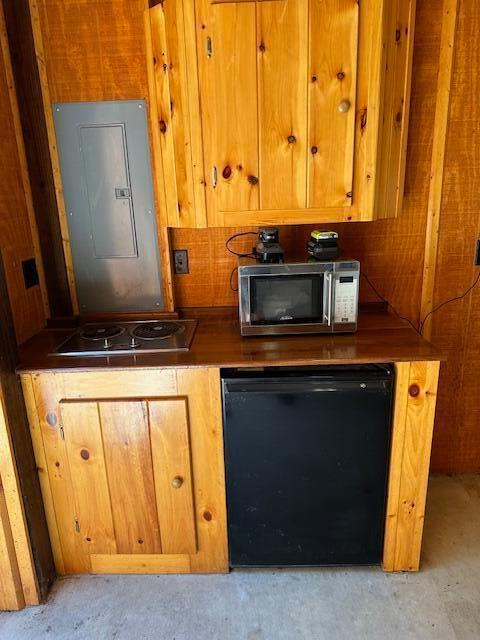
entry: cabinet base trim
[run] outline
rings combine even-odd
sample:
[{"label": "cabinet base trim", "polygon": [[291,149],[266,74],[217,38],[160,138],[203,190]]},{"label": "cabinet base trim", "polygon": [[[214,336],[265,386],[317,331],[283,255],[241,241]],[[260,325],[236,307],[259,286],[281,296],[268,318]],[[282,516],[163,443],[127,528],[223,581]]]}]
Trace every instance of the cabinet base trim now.
[{"label": "cabinet base trim", "polygon": [[170,574],[191,573],[190,555],[167,555],[145,554],[117,554],[113,555],[105,554],[94,554],[90,556],[92,573],[115,574]]}]

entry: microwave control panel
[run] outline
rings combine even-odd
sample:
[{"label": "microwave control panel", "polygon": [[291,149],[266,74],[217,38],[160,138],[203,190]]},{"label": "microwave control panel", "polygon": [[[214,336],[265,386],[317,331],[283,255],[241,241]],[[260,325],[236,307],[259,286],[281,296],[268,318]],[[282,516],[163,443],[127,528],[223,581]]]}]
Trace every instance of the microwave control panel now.
[{"label": "microwave control panel", "polygon": [[334,323],[357,323],[358,303],[359,275],[358,271],[340,271],[335,274],[335,282]]}]

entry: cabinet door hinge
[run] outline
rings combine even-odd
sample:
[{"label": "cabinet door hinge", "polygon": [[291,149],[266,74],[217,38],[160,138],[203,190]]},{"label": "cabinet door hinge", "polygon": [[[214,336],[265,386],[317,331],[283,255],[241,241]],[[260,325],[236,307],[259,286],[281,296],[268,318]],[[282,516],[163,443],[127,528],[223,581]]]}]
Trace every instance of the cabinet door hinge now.
[{"label": "cabinet door hinge", "polygon": [[60,424],[59,427],[59,429],[62,440],[66,440],[65,439],[64,429],[62,424]]},{"label": "cabinet door hinge", "polygon": [[210,58],[212,57],[213,53],[213,47],[212,40],[210,36],[207,36],[206,43],[206,49],[207,57]]},{"label": "cabinet door hinge", "polygon": [[75,527],[75,531],[78,533],[80,533],[80,524],[78,519],[75,515],[74,521]]},{"label": "cabinet door hinge", "polygon": [[217,184],[217,168],[218,167],[214,166],[212,168],[212,184],[213,188],[216,188]]}]

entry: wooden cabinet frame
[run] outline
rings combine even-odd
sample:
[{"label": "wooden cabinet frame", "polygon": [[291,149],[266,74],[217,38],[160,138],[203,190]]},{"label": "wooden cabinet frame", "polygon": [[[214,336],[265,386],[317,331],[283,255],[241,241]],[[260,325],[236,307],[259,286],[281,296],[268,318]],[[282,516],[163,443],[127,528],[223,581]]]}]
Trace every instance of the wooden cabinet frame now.
[{"label": "wooden cabinet frame", "polygon": [[428,481],[440,362],[396,362],[396,387],[387,501],[387,510],[383,562],[384,571],[418,571],[420,566],[420,558]]},{"label": "wooden cabinet frame", "polygon": [[218,167],[214,178],[206,150],[208,133],[207,127],[216,126],[207,106],[200,98],[200,84],[207,92],[209,80],[204,71],[203,57],[207,56],[209,35],[208,14],[212,0],[198,0],[186,3],[181,0],[168,0],[168,4],[159,3],[146,12],[145,22],[150,99],[152,107],[153,150],[156,158],[158,190],[164,193],[163,224],[174,227],[202,227],[361,221],[397,216],[401,210],[404,184],[414,37],[416,0],[362,0],[359,7],[358,81],[356,98],[353,193],[350,206],[224,211],[219,211],[213,204],[214,182],[222,179],[222,169]]},{"label": "wooden cabinet frame", "polygon": [[[111,573],[191,573],[226,572],[228,568],[221,408],[219,369],[176,369],[120,371],[23,374],[22,380],[56,567],[59,574],[76,572]],[[83,537],[75,527],[75,508],[71,501],[74,496],[70,478],[73,472],[66,455],[62,431],[60,403],[79,401],[126,401],[147,398],[157,399],[174,398],[186,399],[190,429],[190,443],[197,551],[193,553],[93,553],[89,555],[82,551]]]},{"label": "wooden cabinet frame", "polygon": [[[61,401],[118,399],[118,389],[122,389],[122,400],[144,398],[187,398],[191,430],[192,471],[198,552],[190,554],[93,554],[84,570],[96,573],[169,573],[224,572],[228,571],[226,514],[220,386],[220,370],[216,368],[194,369],[158,369],[97,372],[52,372],[24,374],[22,380],[30,421],[31,431],[57,570],[61,574],[70,572],[66,566],[57,519],[56,509],[69,507],[53,501],[51,472],[52,462],[47,460],[45,444],[45,430],[58,439],[61,422],[51,425],[46,422],[48,414],[56,414]],[[383,567],[385,571],[415,571],[419,569],[439,368],[439,361],[396,363],[396,384],[386,516]]]}]

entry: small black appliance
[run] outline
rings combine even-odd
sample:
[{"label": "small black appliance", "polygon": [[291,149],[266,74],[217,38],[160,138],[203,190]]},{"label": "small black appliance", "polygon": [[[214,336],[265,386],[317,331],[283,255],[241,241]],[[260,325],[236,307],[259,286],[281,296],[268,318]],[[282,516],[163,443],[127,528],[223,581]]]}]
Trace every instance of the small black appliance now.
[{"label": "small black appliance", "polygon": [[284,259],[284,251],[279,242],[279,233],[278,228],[272,228],[260,228],[258,234],[258,241],[254,251],[257,262],[262,264],[283,263]]},{"label": "small black appliance", "polygon": [[331,231],[313,230],[307,244],[307,248],[308,254],[316,260],[324,261],[327,260],[333,260],[337,258],[339,254],[338,241],[338,233]]}]

